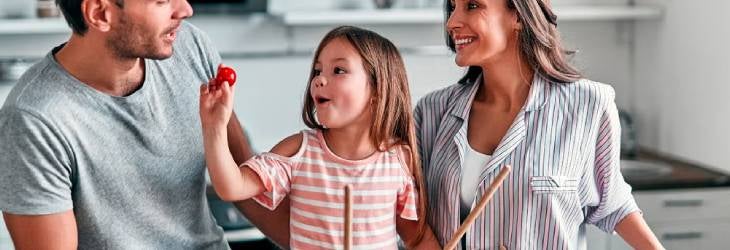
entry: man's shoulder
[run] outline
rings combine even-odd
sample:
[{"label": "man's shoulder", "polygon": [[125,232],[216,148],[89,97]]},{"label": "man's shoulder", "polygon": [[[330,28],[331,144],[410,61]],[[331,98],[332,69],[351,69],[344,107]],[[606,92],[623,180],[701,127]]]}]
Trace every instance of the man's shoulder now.
[{"label": "man's shoulder", "polygon": [[214,48],[210,39],[203,31],[186,21],[183,21],[178,32],[177,38],[174,44],[174,52],[173,57],[163,63],[170,66],[175,70],[181,70],[182,67],[186,70],[190,69],[200,74],[202,78],[208,79],[213,76],[215,70],[220,62],[220,57],[216,49]]},{"label": "man's shoulder", "polygon": [[198,41],[201,39],[205,39],[206,37],[204,32],[194,25],[187,21],[182,21],[178,32],[179,36],[180,39],[187,40]]},{"label": "man's shoulder", "polygon": [[174,46],[177,52],[190,53],[198,53],[202,51],[212,50],[212,43],[206,33],[201,30],[189,22],[183,21],[180,26],[178,33],[177,40]]},{"label": "man's shoulder", "polygon": [[69,78],[54,68],[52,62],[48,57],[44,57],[43,59],[32,66],[21,76],[9,93],[2,107],[5,112],[12,110],[21,110],[38,114],[42,116],[51,115],[64,107],[63,103],[67,101],[68,96],[65,92],[70,91],[63,82]]}]

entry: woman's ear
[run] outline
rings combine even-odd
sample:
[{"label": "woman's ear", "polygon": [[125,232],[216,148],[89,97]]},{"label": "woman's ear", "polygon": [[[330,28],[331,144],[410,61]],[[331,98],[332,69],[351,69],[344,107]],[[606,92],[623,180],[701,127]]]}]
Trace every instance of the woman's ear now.
[{"label": "woman's ear", "polygon": [[107,0],[83,0],[81,7],[82,13],[86,23],[89,29],[94,29],[98,30],[102,32],[108,32],[111,28],[112,12],[111,14],[112,8],[117,7],[111,1]]},{"label": "woman's ear", "polygon": [[513,24],[514,30],[519,31],[521,31],[523,27],[522,21],[521,20],[517,11],[513,11]]}]

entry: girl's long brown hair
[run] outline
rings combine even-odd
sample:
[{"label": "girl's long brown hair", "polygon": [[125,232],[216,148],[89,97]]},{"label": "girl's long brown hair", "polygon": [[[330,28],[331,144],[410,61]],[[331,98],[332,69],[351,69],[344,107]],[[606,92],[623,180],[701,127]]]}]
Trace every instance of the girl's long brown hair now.
[{"label": "girl's long brown hair", "polygon": [[[520,51],[520,55],[525,58],[531,67],[537,72],[548,79],[552,82],[561,83],[572,83],[583,77],[578,70],[568,62],[567,55],[575,52],[564,49],[557,28],[557,17],[553,12],[548,0],[506,0],[508,10],[515,10],[523,27],[519,33]],[[482,72],[482,68],[478,66],[469,66],[465,75],[459,82],[464,83],[475,81]],[[450,0],[445,0],[444,10],[446,21],[450,17],[453,7]],[[445,29],[446,41],[447,46],[455,53],[455,45],[453,39],[449,36],[447,28]]]},{"label": "girl's long brown hair", "polygon": [[317,122],[314,101],[310,94],[311,82],[315,76],[314,66],[323,48],[331,41],[337,39],[345,39],[357,50],[363,61],[363,66],[368,75],[373,91],[374,102],[372,106],[373,122],[370,132],[372,143],[381,151],[388,150],[395,146],[406,145],[410,147],[410,159],[411,165],[407,170],[413,175],[416,188],[419,194],[418,201],[419,228],[416,238],[406,243],[410,245],[420,242],[426,228],[426,207],[427,201],[415,133],[415,126],[407,77],[404,64],[400,54],[395,46],[387,39],[372,31],[350,26],[341,26],[332,30],[323,38],[315,52],[304,101],[302,116],[304,122],[309,128],[325,130],[323,126]]}]

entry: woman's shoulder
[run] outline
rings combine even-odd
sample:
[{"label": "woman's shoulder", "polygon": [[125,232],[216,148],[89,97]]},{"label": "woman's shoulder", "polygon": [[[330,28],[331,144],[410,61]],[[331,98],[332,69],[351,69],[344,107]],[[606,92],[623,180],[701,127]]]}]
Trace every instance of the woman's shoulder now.
[{"label": "woman's shoulder", "polygon": [[555,89],[554,93],[559,94],[569,94],[574,97],[571,99],[575,102],[579,102],[598,105],[607,105],[613,103],[615,99],[615,91],[613,87],[607,84],[586,79],[581,79],[571,83],[557,83],[551,84],[552,88]]}]

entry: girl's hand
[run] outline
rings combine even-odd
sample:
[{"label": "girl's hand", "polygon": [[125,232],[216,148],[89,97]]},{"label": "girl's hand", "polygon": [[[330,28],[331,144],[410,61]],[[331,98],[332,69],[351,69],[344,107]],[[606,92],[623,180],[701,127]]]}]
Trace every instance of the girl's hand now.
[{"label": "girl's hand", "polygon": [[201,85],[200,90],[200,115],[202,126],[204,130],[215,129],[220,129],[225,130],[231,116],[233,107],[233,86],[231,86],[226,82],[217,85],[215,79],[212,79],[206,84]]}]

